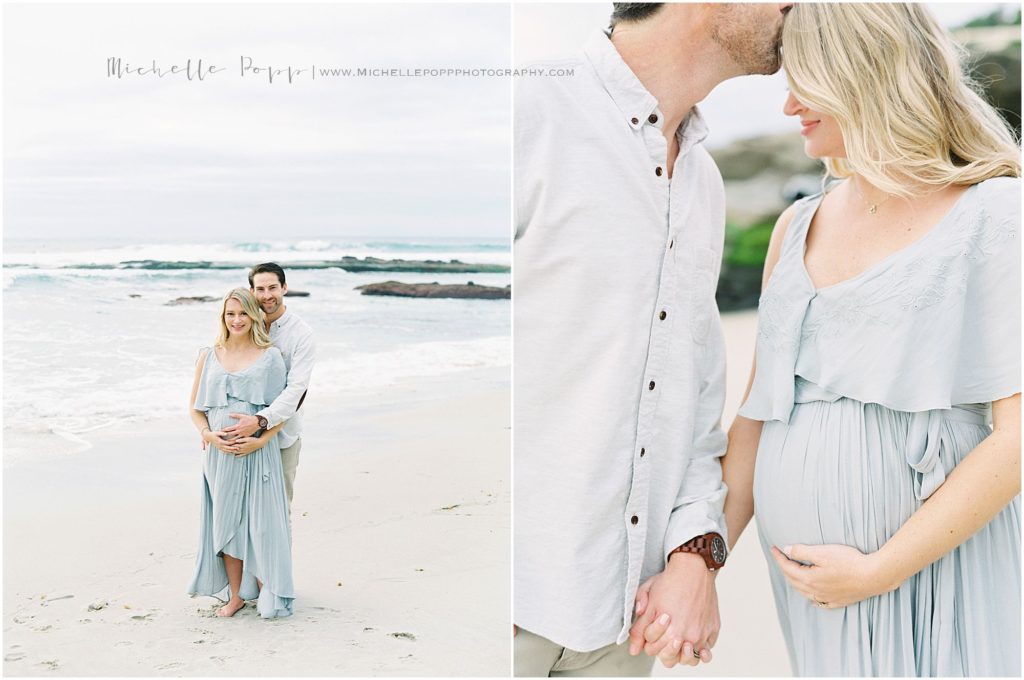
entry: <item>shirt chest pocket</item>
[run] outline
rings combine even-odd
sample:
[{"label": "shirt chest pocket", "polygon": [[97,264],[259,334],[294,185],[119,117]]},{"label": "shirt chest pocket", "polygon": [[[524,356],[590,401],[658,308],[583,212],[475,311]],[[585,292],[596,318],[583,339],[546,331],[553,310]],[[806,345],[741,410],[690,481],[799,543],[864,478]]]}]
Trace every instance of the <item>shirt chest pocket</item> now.
[{"label": "shirt chest pocket", "polygon": [[695,258],[688,277],[689,304],[691,319],[691,333],[694,341],[702,345],[706,341],[715,306],[715,294],[717,287],[716,272],[718,268],[717,253],[710,248],[698,247],[695,253]]}]

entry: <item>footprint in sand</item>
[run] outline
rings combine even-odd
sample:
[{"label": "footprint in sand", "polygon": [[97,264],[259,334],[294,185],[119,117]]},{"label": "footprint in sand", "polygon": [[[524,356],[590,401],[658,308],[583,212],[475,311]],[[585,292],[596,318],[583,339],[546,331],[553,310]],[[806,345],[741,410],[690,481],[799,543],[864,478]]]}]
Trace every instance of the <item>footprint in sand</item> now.
[{"label": "footprint in sand", "polygon": [[165,664],[156,667],[156,670],[166,671],[168,670],[172,670],[184,667],[185,664],[180,662],[173,662]]},{"label": "footprint in sand", "polygon": [[55,670],[59,668],[59,664],[58,660],[46,660],[38,664],[44,667],[48,670]]},{"label": "footprint in sand", "polygon": [[45,632],[50,630],[54,627],[53,626],[48,624],[43,626],[32,628],[36,632]]},{"label": "footprint in sand", "polygon": [[138,621],[152,621],[153,612],[142,615],[136,615],[130,616],[131,620]]},{"label": "footprint in sand", "polygon": [[133,644],[133,642],[132,641],[122,640],[124,641],[119,641],[115,643],[115,646],[129,646]]},{"label": "footprint in sand", "polygon": [[21,660],[25,657],[25,653],[22,651],[11,651],[5,655],[4,660],[10,662]]}]

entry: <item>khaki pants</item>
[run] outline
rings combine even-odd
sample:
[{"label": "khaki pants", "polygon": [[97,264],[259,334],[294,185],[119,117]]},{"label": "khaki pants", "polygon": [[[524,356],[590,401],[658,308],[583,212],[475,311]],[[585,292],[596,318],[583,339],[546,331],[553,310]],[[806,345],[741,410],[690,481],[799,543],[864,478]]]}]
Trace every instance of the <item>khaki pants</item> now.
[{"label": "khaki pants", "polygon": [[282,465],[287,497],[290,511],[293,496],[294,484],[302,441],[300,437],[290,446],[281,450]]},{"label": "khaki pants", "polygon": [[642,653],[636,656],[630,656],[628,642],[620,645],[614,643],[590,652],[578,652],[564,648],[547,639],[520,628],[514,638],[514,675],[518,677],[563,677],[580,676],[603,677],[645,677],[650,675],[655,658]]}]

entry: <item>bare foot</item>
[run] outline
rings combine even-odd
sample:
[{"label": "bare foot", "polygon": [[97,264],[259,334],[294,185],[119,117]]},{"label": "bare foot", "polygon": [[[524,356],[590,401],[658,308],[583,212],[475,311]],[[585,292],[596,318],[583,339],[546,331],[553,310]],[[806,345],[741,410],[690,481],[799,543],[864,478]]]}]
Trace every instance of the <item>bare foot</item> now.
[{"label": "bare foot", "polygon": [[231,617],[238,611],[244,607],[245,602],[239,598],[235,597],[217,611],[216,615],[219,617]]}]

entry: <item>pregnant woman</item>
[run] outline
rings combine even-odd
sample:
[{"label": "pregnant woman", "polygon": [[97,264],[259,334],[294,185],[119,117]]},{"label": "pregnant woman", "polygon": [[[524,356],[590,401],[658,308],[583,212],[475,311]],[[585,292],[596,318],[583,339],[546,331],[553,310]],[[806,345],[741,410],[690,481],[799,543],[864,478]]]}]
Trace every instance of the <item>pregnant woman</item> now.
[{"label": "pregnant woman", "polygon": [[249,600],[258,598],[257,611],[264,618],[291,616],[293,594],[290,531],[280,451],[275,427],[253,437],[227,439],[222,430],[233,423],[229,413],[254,414],[269,405],[286,385],[286,368],[280,351],[270,343],[259,304],[248,290],[241,288],[230,291],[222,303],[219,335],[214,347],[202,350],[197,363],[190,408],[191,416],[205,443],[204,472],[199,551],[189,593],[216,597],[227,602],[216,613],[223,618],[233,616]]},{"label": "pregnant woman", "polygon": [[790,11],[783,32],[783,60],[791,90],[783,111],[800,119],[806,154],[824,160],[832,182],[827,191],[798,202],[780,217],[769,248],[760,308],[754,372],[722,466],[730,492],[725,511],[733,543],[754,512],[767,559],[781,626],[795,674],[827,676],[1021,676],[1020,582],[1020,158],[1014,139],[994,110],[967,86],[950,39],[923,6],[908,4],[797,3]]}]

